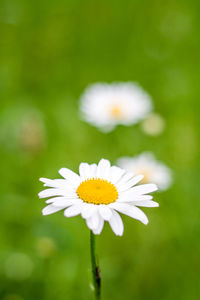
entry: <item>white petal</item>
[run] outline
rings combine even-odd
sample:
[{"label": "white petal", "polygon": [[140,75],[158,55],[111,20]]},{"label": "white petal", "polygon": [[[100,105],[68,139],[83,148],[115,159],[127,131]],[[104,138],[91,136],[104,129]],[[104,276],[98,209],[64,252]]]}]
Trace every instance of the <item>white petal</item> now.
[{"label": "white petal", "polygon": [[124,174],[125,172],[126,171],[118,167],[114,166],[113,165],[110,169],[110,175],[109,177],[111,182],[114,184],[118,182]]},{"label": "white petal", "polygon": [[69,169],[65,168],[61,168],[59,171],[60,175],[62,176],[72,184],[76,186],[80,184],[80,177],[75,173]]},{"label": "white petal", "polygon": [[131,188],[131,191],[135,193],[136,194],[145,194],[153,192],[159,189],[157,187],[155,184],[144,184],[142,185],[141,185]]},{"label": "white petal", "polygon": [[68,198],[60,197],[60,199],[58,199],[54,202],[53,203],[54,206],[57,207],[64,206],[66,207],[77,204],[82,204],[82,200],[75,198],[70,198],[72,199]]},{"label": "white petal", "polygon": [[133,178],[121,185],[120,186],[120,181],[118,184],[118,191],[125,191],[129,189],[135,185],[139,182],[144,178],[144,175],[136,175],[138,176],[134,176]]},{"label": "white petal", "polygon": [[53,197],[55,198],[51,198],[45,201],[45,203],[50,204],[54,202],[54,200],[52,199],[59,198],[61,197]]},{"label": "white petal", "polygon": [[79,173],[80,175],[82,180],[84,180],[88,178],[91,178],[90,167],[87,163],[81,163],[79,167]]},{"label": "white petal", "polygon": [[97,235],[98,235],[102,232],[104,224],[104,222],[103,218],[99,217],[99,224],[97,228],[98,229],[93,230],[93,233]]},{"label": "white petal", "polygon": [[153,201],[148,201],[150,200],[144,201],[146,200],[142,201],[144,200],[140,201],[133,201],[131,204],[138,206],[145,207],[158,207],[159,205],[157,202]]},{"label": "white petal", "polygon": [[116,235],[121,236],[123,235],[124,227],[123,222],[120,216],[117,212],[113,210],[112,212],[112,216],[109,220],[109,223],[113,231]]},{"label": "white petal", "polygon": [[79,199],[79,198],[75,196],[73,194],[69,196],[60,196],[51,198],[45,201],[47,203],[54,203],[59,200],[64,200],[62,201],[66,200],[71,199],[69,200],[74,199],[74,201],[80,200]]},{"label": "white petal", "polygon": [[75,205],[77,204],[73,205],[66,209],[64,212],[65,217],[71,217],[79,215],[81,212],[82,206],[81,204]]},{"label": "white petal", "polygon": [[45,215],[49,215],[59,211],[65,208],[66,207],[54,207],[52,204],[47,206],[42,210],[42,214]]},{"label": "white petal", "polygon": [[137,199],[135,200],[139,201],[142,200],[140,201],[147,200],[152,200],[153,198],[153,196],[151,195],[138,195],[140,196],[136,196],[134,200]]},{"label": "white petal", "polygon": [[98,209],[101,216],[104,220],[108,221],[112,216],[112,212],[108,205],[99,205]]},{"label": "white petal", "polygon": [[149,223],[148,222],[148,219],[144,213],[138,208],[135,206],[130,205],[130,204],[115,202],[116,203],[111,203],[109,206],[126,215],[133,218],[138,220],[145,224]]},{"label": "white petal", "polygon": [[96,175],[97,178],[107,178],[111,166],[109,161],[105,159],[101,159],[98,165]]},{"label": "white petal", "polygon": [[98,213],[97,212],[95,213],[90,217],[86,219],[87,227],[88,225],[89,229],[93,230],[97,230],[98,227],[100,222],[100,217]]},{"label": "white petal", "polygon": [[99,213],[96,212],[96,213],[92,215],[93,221],[93,230],[96,230],[98,228],[100,220],[100,216]]},{"label": "white petal", "polygon": [[90,217],[95,213],[96,209],[96,205],[93,204],[83,203],[83,205],[82,209],[81,214],[84,219],[86,219]]},{"label": "white petal", "polygon": [[91,164],[90,167],[91,178],[95,178],[96,176],[97,169],[97,165],[95,164]]},{"label": "white petal", "polygon": [[138,195],[132,192],[128,191],[127,192],[123,192],[119,194],[119,199],[118,197],[117,202],[131,202],[135,201],[152,200],[153,198],[153,196],[151,195]]},{"label": "white petal", "polygon": [[61,188],[62,188],[69,185],[67,183],[66,180],[62,179],[55,179],[53,180],[45,178],[40,178],[40,181],[44,183],[44,186],[48,187]]},{"label": "white petal", "polygon": [[120,186],[125,183],[127,182],[134,177],[134,174],[131,172],[126,172],[123,176],[118,183],[119,187]]},{"label": "white petal", "polygon": [[67,194],[67,191],[62,189],[63,190],[56,188],[50,188],[42,191],[38,194],[39,198],[45,198],[53,196],[63,196]]}]

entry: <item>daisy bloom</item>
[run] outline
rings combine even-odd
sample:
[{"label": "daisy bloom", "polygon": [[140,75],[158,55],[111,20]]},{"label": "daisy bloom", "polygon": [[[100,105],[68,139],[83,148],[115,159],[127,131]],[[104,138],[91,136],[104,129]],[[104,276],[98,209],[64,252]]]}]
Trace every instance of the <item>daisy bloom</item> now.
[{"label": "daisy bloom", "polygon": [[98,83],[90,85],[85,91],[81,97],[81,111],[83,115],[84,120],[97,127],[101,130],[105,132],[110,131],[114,129],[116,125],[120,124],[124,125],[129,126],[136,123],[147,116],[152,109],[152,104],[151,97],[136,83],[128,82],[126,83]]},{"label": "daisy bloom", "polygon": [[60,169],[59,173],[65,179],[58,179],[52,180],[44,178],[40,179],[48,189],[46,189],[39,193],[39,198],[50,198],[45,202],[49,204],[43,210],[43,215],[47,215],[55,213],[63,209],[65,217],[72,217],[80,214],[86,221],[87,225],[92,232],[97,235],[101,233],[104,225],[104,221],[108,221],[112,229],[115,234],[121,236],[124,229],[122,220],[119,213],[121,213],[138,220],[145,224],[149,223],[147,217],[137,206],[146,207],[157,207],[158,203],[152,201],[152,196],[147,194],[157,190],[156,184],[144,184],[137,186],[135,185],[142,180],[144,176],[140,175],[134,176],[132,172],[128,172],[116,166],[112,166],[108,160],[102,159],[98,165],[94,164],[81,163],[79,169],[80,176],[66,168]]},{"label": "daisy bloom", "polygon": [[161,115],[160,115],[156,113],[150,113],[146,119],[142,121],[141,126],[142,129],[147,135],[156,136],[160,135],[164,130],[165,128],[165,122]]},{"label": "daisy bloom", "polygon": [[159,190],[166,190],[170,186],[172,181],[171,174],[171,170],[166,166],[162,163],[157,161],[155,157],[152,153],[148,152],[146,152],[134,157],[123,157],[119,159],[118,158],[117,165],[120,167],[125,169],[126,171],[131,172],[136,176],[139,174],[143,174],[144,176],[141,182],[142,183],[148,183],[153,182],[158,186]]}]

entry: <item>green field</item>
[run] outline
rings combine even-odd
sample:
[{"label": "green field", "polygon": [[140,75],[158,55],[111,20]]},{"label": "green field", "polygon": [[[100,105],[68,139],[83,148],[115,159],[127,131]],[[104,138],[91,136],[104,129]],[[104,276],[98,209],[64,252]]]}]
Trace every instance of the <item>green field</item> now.
[{"label": "green field", "polygon": [[[89,231],[81,217],[66,219],[62,212],[43,217],[41,211],[46,203],[38,198],[38,192],[43,189],[38,177],[59,178],[58,171],[61,167],[68,167],[77,172],[80,162],[97,162],[103,157],[108,159],[114,164],[118,157],[135,155],[145,151],[152,151],[158,159],[170,167],[173,173],[173,185],[168,191],[154,194],[161,207],[152,209],[144,208],[150,220],[148,227],[123,215],[125,230],[123,237],[116,237],[107,224],[97,240],[98,257],[101,267],[103,295],[102,299],[129,300],[200,300],[199,270],[200,266],[200,201],[197,190],[199,185],[198,153],[199,107],[199,77],[200,61],[199,16],[200,4],[199,0],[167,1],[127,0],[123,1],[33,0],[0,0],[0,174],[1,205],[0,214],[0,299],[5,300],[83,300],[92,299],[89,245]],[[123,81],[136,81],[152,96],[155,111],[163,117],[166,124],[164,132],[160,136],[154,137],[144,134],[139,124],[130,127],[118,126],[115,131],[105,134],[81,120],[79,112],[79,97],[89,83]]]}]

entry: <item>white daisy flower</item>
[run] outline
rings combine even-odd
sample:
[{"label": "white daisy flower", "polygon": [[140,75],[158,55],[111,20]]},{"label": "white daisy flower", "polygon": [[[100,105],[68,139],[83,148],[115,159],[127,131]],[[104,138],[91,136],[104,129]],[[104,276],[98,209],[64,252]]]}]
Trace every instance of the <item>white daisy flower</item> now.
[{"label": "white daisy flower", "polygon": [[63,168],[58,172],[65,178],[52,180],[44,178],[39,179],[44,183],[44,187],[51,187],[39,193],[39,198],[46,198],[53,197],[46,201],[49,205],[43,209],[43,215],[49,215],[64,209],[64,215],[67,217],[72,217],[80,214],[86,221],[88,227],[92,230],[94,234],[100,234],[104,225],[104,221],[108,221],[112,229],[115,234],[121,236],[124,229],[122,220],[119,213],[122,213],[140,221],[147,225],[148,220],[145,214],[136,206],[147,207],[157,207],[158,203],[152,201],[152,196],[147,194],[157,190],[156,184],[147,184],[136,186],[137,183],[142,180],[143,175],[135,176],[116,166],[112,166],[108,160],[102,159],[98,165],[94,164],[81,163],[79,169],[80,176],[67,168]]},{"label": "white daisy flower", "polygon": [[159,190],[165,190],[172,184],[171,170],[166,166],[162,163],[157,161],[152,153],[148,152],[145,152],[135,157],[123,157],[119,159],[118,158],[117,165],[120,167],[124,169],[129,172],[133,172],[134,175],[142,174],[145,176],[144,177],[141,182],[144,183],[148,183],[153,182],[158,186]]},{"label": "white daisy flower", "polygon": [[150,113],[147,118],[142,121],[141,126],[142,130],[147,134],[153,136],[157,136],[161,134],[164,131],[165,127],[165,122],[161,115],[160,115],[157,113]]},{"label": "white daisy flower", "polygon": [[129,126],[136,123],[147,116],[152,109],[152,102],[150,96],[136,83],[127,82],[129,83],[114,83],[110,84],[104,83],[98,83],[90,85],[85,91],[81,97],[81,110],[83,114],[83,118],[88,122],[105,132],[110,131],[114,129],[116,125],[120,124],[124,125]]}]

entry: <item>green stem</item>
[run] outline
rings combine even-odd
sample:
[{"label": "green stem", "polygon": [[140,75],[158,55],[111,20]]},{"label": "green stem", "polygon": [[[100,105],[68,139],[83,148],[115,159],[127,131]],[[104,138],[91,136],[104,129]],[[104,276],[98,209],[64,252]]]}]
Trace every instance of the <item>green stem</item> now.
[{"label": "green stem", "polygon": [[95,298],[96,300],[100,300],[101,292],[101,283],[100,270],[98,265],[97,267],[95,252],[95,236],[91,230],[90,233],[90,243],[91,259],[92,269],[93,281],[95,293]]}]

